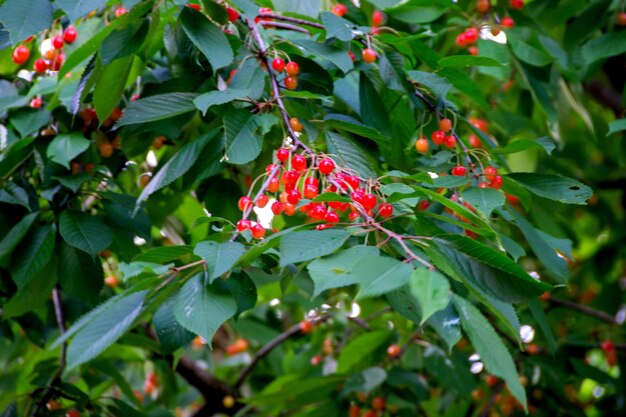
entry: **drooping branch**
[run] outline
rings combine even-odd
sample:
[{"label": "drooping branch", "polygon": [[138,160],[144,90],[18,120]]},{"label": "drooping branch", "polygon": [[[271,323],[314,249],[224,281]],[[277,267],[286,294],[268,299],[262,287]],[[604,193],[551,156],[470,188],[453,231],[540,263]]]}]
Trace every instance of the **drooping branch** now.
[{"label": "drooping branch", "polygon": [[294,25],[288,23],[261,21],[262,22],[258,22],[263,26],[269,28],[278,28],[303,33],[308,35],[312,35],[310,31],[304,28]]},{"label": "drooping branch", "polygon": [[549,301],[550,303],[555,305],[570,309],[611,324],[619,324],[614,317],[602,311],[597,310],[590,307],[567,300],[559,299],[550,296]]},{"label": "drooping branch", "polygon": [[303,19],[290,17],[272,13],[261,13],[256,17],[263,18],[267,18],[275,20],[279,20],[289,22],[300,25],[303,25],[322,29],[325,27],[321,24]]}]

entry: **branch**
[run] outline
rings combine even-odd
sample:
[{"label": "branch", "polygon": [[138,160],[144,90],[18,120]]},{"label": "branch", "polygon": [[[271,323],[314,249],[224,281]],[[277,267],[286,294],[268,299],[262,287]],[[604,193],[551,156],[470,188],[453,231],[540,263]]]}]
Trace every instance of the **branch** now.
[{"label": "branch", "polygon": [[554,297],[550,297],[548,301],[553,304],[559,306],[570,309],[611,324],[619,324],[614,317],[604,312],[571,301],[553,298]]},{"label": "branch", "polygon": [[289,30],[302,33],[309,35],[311,35],[310,31],[301,27],[286,23],[275,22],[265,21],[261,21],[258,23],[267,28],[277,28]]},{"label": "branch", "polygon": [[[300,25],[304,25],[321,29],[325,29],[323,25],[318,23],[302,19],[290,17],[272,13],[261,13],[256,17],[263,18],[268,18],[276,20],[280,20]],[[274,23],[269,23],[272,24]]]}]

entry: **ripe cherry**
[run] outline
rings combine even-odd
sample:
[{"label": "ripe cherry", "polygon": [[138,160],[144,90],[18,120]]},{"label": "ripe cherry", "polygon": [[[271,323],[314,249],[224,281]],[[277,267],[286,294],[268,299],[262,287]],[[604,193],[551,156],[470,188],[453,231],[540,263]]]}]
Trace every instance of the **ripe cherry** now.
[{"label": "ripe cherry", "polygon": [[318,355],[320,354],[313,356],[310,361],[310,362],[312,366],[316,366],[320,364],[321,363],[323,359],[322,355]]},{"label": "ripe cherry", "polygon": [[438,123],[440,130],[446,133],[450,131],[452,127],[452,123],[450,119],[446,118],[442,118],[444,119],[440,119]]},{"label": "ripe cherry", "polygon": [[465,32],[461,32],[463,33],[458,34],[455,40],[456,45],[460,47],[464,47],[468,45],[469,42],[467,41]]},{"label": "ripe cherry", "polygon": [[30,55],[30,51],[26,46],[22,45],[20,45],[14,49],[12,56],[14,63],[21,65],[28,61]]},{"label": "ripe cherry", "polygon": [[328,212],[323,204],[315,204],[311,203],[309,212],[307,213],[309,217],[314,218],[312,219],[320,220],[325,219],[326,216]]},{"label": "ripe cherry", "polygon": [[501,25],[506,28],[510,28],[514,27],[514,21],[511,17],[507,16],[504,16],[501,21]]},{"label": "ripe cherry", "polygon": [[301,333],[306,334],[311,333],[313,329],[314,325],[310,320],[305,320],[299,323],[299,329]]},{"label": "ripe cherry", "polygon": [[379,26],[384,22],[386,17],[384,13],[383,12],[379,10],[375,10],[372,15],[372,22],[373,26]]},{"label": "ripe cherry", "polygon": [[377,56],[376,52],[372,49],[371,48],[367,48],[363,50],[362,55],[363,61],[367,63],[372,63],[376,61]]},{"label": "ripe cherry", "polygon": [[435,130],[431,136],[432,141],[437,145],[441,145],[445,143],[446,139],[446,135],[444,131],[442,130]]},{"label": "ripe cherry", "polygon": [[63,35],[63,39],[65,43],[71,44],[76,40],[77,36],[77,32],[75,28],[71,26],[67,28],[66,28]]},{"label": "ripe cherry", "polygon": [[310,184],[306,184],[303,189],[304,197],[308,199],[311,199],[315,198],[318,194],[318,189],[316,185]]},{"label": "ripe cherry", "polygon": [[123,15],[127,13],[127,9],[125,7],[121,6],[122,7],[118,7],[115,11],[115,17],[118,18]]},{"label": "ripe cherry", "polygon": [[503,180],[501,176],[497,175],[490,181],[490,184],[491,188],[498,189],[500,189],[501,188],[503,184]]},{"label": "ripe cherry", "polygon": [[282,174],[282,181],[285,186],[290,186],[293,188],[298,180],[299,176],[298,172],[291,170],[293,171],[287,171]]},{"label": "ripe cherry", "polygon": [[601,343],[601,349],[605,352],[607,353],[615,350],[615,346],[613,342],[609,340],[607,340]]},{"label": "ripe cherry", "polygon": [[280,181],[278,178],[274,177],[269,181],[268,187],[268,191],[271,192],[277,192],[280,186]]},{"label": "ripe cherry", "polygon": [[418,210],[424,211],[425,210],[430,206],[430,202],[427,200],[421,200],[418,204]]},{"label": "ripe cherry", "polygon": [[366,210],[370,210],[374,208],[375,207],[377,203],[377,199],[375,195],[371,194],[365,194],[361,202],[363,206]]},{"label": "ripe cherry", "polygon": [[416,150],[420,153],[427,153],[429,148],[429,144],[427,139],[422,137],[417,140],[415,144]]},{"label": "ripe cherry", "polygon": [[108,142],[105,142],[100,145],[98,149],[99,153],[102,158],[108,158],[112,156],[114,151],[112,144]]},{"label": "ripe cherry", "polygon": [[254,238],[259,239],[265,236],[266,231],[264,227],[257,223],[251,228],[252,234]]},{"label": "ripe cherry", "polygon": [[351,404],[349,410],[349,417],[360,417],[361,415],[361,409],[358,405],[354,404]]},{"label": "ripe cherry", "polygon": [[479,182],[478,185],[479,188],[489,188],[489,184],[485,182]]},{"label": "ripe cherry", "polygon": [[297,76],[300,72],[300,68],[298,63],[294,61],[289,61],[291,62],[287,63],[285,69],[287,74],[291,76]]},{"label": "ripe cherry", "polygon": [[456,140],[455,136],[449,135],[451,136],[447,136],[445,142],[445,146],[449,148],[454,148],[456,145]]},{"label": "ripe cherry", "polygon": [[384,398],[379,396],[380,397],[374,397],[372,400],[371,405],[374,410],[378,410],[380,411],[384,410],[386,406],[386,402]]},{"label": "ripe cherry", "polygon": [[108,275],[110,276],[106,276],[104,280],[105,285],[111,288],[116,288],[119,284],[119,280],[116,276],[112,275]]},{"label": "ripe cherry", "polygon": [[243,212],[247,210],[252,207],[252,200],[250,197],[246,196],[242,196],[239,200],[238,202],[238,206],[239,210]]},{"label": "ripe cherry", "polygon": [[324,220],[329,223],[335,223],[339,221],[339,216],[336,212],[332,211],[327,211],[326,216],[325,214]]},{"label": "ripe cherry", "polygon": [[296,89],[298,85],[298,81],[296,77],[294,76],[289,76],[284,79],[284,84],[286,89],[287,88],[289,90],[294,90]]},{"label": "ripe cherry", "polygon": [[62,405],[56,400],[55,399],[51,399],[46,403],[46,407],[47,409],[52,411],[61,409]]},{"label": "ripe cherry", "polygon": [[485,13],[489,11],[490,7],[490,0],[478,0],[476,6],[477,10],[482,13]]},{"label": "ripe cherry", "polygon": [[534,344],[528,344],[530,345],[526,346],[526,352],[530,355],[537,355],[541,353],[542,351],[542,350],[538,345]]},{"label": "ripe cherry", "polygon": [[250,220],[244,219],[242,219],[238,221],[236,225],[237,230],[240,231],[240,232],[251,228],[252,225]]},{"label": "ripe cherry", "polygon": [[524,0],[509,0],[509,4],[512,9],[519,9],[523,8],[524,4]]},{"label": "ripe cherry", "polygon": [[335,165],[334,161],[332,159],[328,158],[323,158],[318,164],[319,171],[323,174],[326,175],[330,174],[334,169]]},{"label": "ripe cherry", "polygon": [[362,413],[362,417],[378,417],[378,413],[374,410],[367,410],[363,415]]},{"label": "ripe cherry", "polygon": [[354,62],[356,61],[356,57],[354,53],[351,51],[349,51],[347,52],[349,57],[350,57],[351,61]]},{"label": "ripe cherry", "polygon": [[474,45],[468,48],[468,52],[470,55],[477,56],[479,53],[478,47]]},{"label": "ripe cherry", "polygon": [[490,166],[485,167],[483,174],[484,173],[485,180],[490,181],[492,181],[495,177],[497,174],[497,168]]},{"label": "ripe cherry", "polygon": [[287,161],[288,158],[290,153],[288,149],[284,148],[277,149],[276,156],[278,160],[283,162]]},{"label": "ripe cherry", "polygon": [[280,73],[284,71],[285,67],[285,61],[281,58],[275,58],[272,62],[272,67],[276,72]]},{"label": "ripe cherry", "polygon": [[295,205],[296,204],[297,204],[301,197],[301,196],[300,192],[296,189],[293,189],[287,193],[287,202],[288,202]]},{"label": "ripe cherry", "polygon": [[479,148],[482,146],[482,142],[481,141],[477,136],[472,134],[468,137],[468,141],[471,147],[475,148]]},{"label": "ripe cherry", "polygon": [[65,417],[80,417],[81,415],[80,411],[73,409],[72,410],[68,410],[65,415]]},{"label": "ripe cherry", "polygon": [[48,65],[46,61],[45,60],[40,58],[35,61],[33,67],[36,72],[40,74],[43,74],[48,69]]},{"label": "ripe cherry", "polygon": [[359,218],[360,216],[359,212],[353,211],[349,213],[348,218],[351,221],[353,221]]},{"label": "ripe cherry", "polygon": [[393,207],[391,204],[387,203],[383,203],[379,205],[378,209],[378,213],[380,217],[385,218],[389,218],[393,213]]},{"label": "ripe cherry", "polygon": [[452,175],[457,176],[465,176],[466,174],[466,168],[463,166],[457,166],[453,168],[452,169]]},{"label": "ripe cherry", "polygon": [[193,3],[189,3],[188,5],[187,3],[187,6],[195,10],[199,11],[201,10],[201,6],[198,4]]},{"label": "ripe cherry", "polygon": [[626,26],[626,12],[622,12],[618,14],[616,18],[617,24],[620,26]]},{"label": "ripe cherry", "polygon": [[307,165],[307,161],[305,157],[301,155],[294,155],[291,160],[292,166],[294,170],[300,171],[306,169]]},{"label": "ripe cherry", "polygon": [[269,200],[269,198],[267,195],[263,194],[262,194],[257,198],[256,202],[256,206],[260,208],[264,208],[267,204]]},{"label": "ripe cherry", "polygon": [[465,31],[465,38],[468,43],[471,44],[476,42],[478,38],[479,34],[478,30],[474,28],[467,28]]},{"label": "ripe cherry", "polygon": [[51,71],[58,71],[61,67],[65,59],[65,55],[62,53],[57,54],[52,60],[50,67]]},{"label": "ripe cherry", "polygon": [[231,23],[239,18],[239,14],[236,10],[229,6],[227,6],[226,9],[228,19]]},{"label": "ripe cherry", "polygon": [[283,211],[283,205],[281,202],[275,201],[277,202],[272,203],[271,208],[273,214],[277,216],[278,215],[280,215]]},{"label": "ripe cherry", "polygon": [[300,132],[303,130],[303,126],[298,119],[294,117],[289,120],[290,126],[295,132]]},{"label": "ripe cherry", "polygon": [[30,107],[33,108],[40,108],[42,105],[42,98],[40,97],[34,97],[30,102]]},{"label": "ripe cherry", "polygon": [[402,350],[400,346],[396,344],[391,344],[387,349],[387,353],[388,357],[393,358],[400,356]]},{"label": "ripe cherry", "polygon": [[332,13],[338,16],[343,17],[347,12],[347,8],[343,3],[342,5],[341,3],[336,5],[331,9]]},{"label": "ripe cherry", "polygon": [[55,49],[59,49],[63,48],[64,44],[64,40],[62,36],[58,35],[60,36],[55,36],[52,40],[52,45]]}]

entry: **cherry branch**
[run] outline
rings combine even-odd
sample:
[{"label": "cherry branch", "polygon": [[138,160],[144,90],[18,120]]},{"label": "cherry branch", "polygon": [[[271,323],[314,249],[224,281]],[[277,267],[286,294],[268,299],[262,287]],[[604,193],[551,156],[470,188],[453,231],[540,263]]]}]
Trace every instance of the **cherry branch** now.
[{"label": "cherry branch", "polygon": [[[276,20],[280,20],[300,25],[304,25],[321,29],[324,29],[324,26],[321,24],[303,19],[290,17],[272,13],[262,13],[257,16],[259,18],[268,18]],[[275,22],[270,22],[269,24],[275,24]]]},{"label": "cherry branch", "polygon": [[611,324],[619,324],[615,318],[607,313],[592,308],[587,306],[576,303],[571,301],[550,297],[548,301],[554,305],[559,306],[570,309]]},{"label": "cherry branch", "polygon": [[264,21],[262,21],[258,22],[263,26],[267,28],[277,28],[289,30],[302,33],[309,35],[311,35],[310,31],[304,28],[287,23]]}]

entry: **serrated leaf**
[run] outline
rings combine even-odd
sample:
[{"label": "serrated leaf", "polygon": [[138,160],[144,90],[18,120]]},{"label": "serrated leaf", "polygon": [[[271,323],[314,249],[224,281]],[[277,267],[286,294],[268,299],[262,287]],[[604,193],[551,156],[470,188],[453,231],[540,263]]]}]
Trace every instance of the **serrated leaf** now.
[{"label": "serrated leaf", "polygon": [[185,33],[196,47],[206,56],[214,71],[232,63],[234,57],[232,49],[224,33],[208,19],[201,13],[189,7],[184,7],[179,16]]},{"label": "serrated leaf", "polygon": [[210,107],[223,104],[246,97],[247,91],[241,89],[229,88],[223,91],[217,90],[212,91],[203,94],[194,99],[194,103],[198,109],[202,111],[204,115]]},{"label": "serrated leaf", "polygon": [[557,346],[555,338],[545,313],[538,300],[537,299],[531,300],[528,304],[529,309],[534,318],[545,337],[548,347],[549,352],[552,354],[556,353]]},{"label": "serrated leaf", "polygon": [[90,146],[89,140],[85,139],[82,133],[78,132],[71,133],[57,135],[48,146],[47,151],[47,155],[52,161],[56,162],[69,169],[70,165],[70,161],[83,152]]},{"label": "serrated leaf", "polygon": [[237,242],[226,242],[220,243],[212,241],[205,241],[197,244],[194,249],[194,253],[205,260],[210,283],[230,270],[244,253],[245,249],[241,243]]},{"label": "serrated leaf", "polygon": [[94,88],[93,97],[94,105],[99,121],[105,121],[117,106],[123,94],[126,82],[132,68],[133,58],[131,55],[123,58],[116,60],[105,66],[100,74],[97,82]]},{"label": "serrated leaf", "polygon": [[196,108],[193,102],[197,95],[196,93],[176,92],[178,93],[167,93],[143,98],[135,101],[131,101],[125,109],[122,117],[116,125],[118,127],[134,124],[150,122],[169,118],[196,110]]},{"label": "serrated leaf", "polygon": [[163,353],[172,353],[187,344],[194,338],[194,334],[185,329],[175,318],[173,310],[175,302],[175,297],[170,297],[163,303],[155,313],[153,317],[153,322],[157,336],[162,347]]},{"label": "serrated leaf", "polygon": [[46,225],[38,228],[30,234],[26,236],[24,243],[18,247],[17,252],[14,252],[10,269],[13,280],[19,288],[23,288],[31,279],[47,265],[54,252],[56,229],[53,225]]},{"label": "serrated leaf", "polygon": [[51,113],[44,109],[21,109],[12,113],[10,121],[14,128],[20,133],[21,137],[25,137],[38,131],[42,127],[50,123]]},{"label": "serrated leaf", "polygon": [[383,103],[380,98],[380,93],[375,89],[374,85],[365,72],[361,72],[359,78],[359,100],[361,117],[365,124],[370,126],[387,135],[391,135],[391,126],[388,113]]},{"label": "serrated leaf", "polygon": [[431,72],[422,71],[416,70],[411,71],[407,71],[407,74],[410,79],[426,86],[438,96],[442,98],[445,98],[448,92],[453,86],[444,78]]},{"label": "serrated leaf", "polygon": [[337,156],[341,164],[347,166],[356,171],[359,176],[363,178],[374,178],[377,176],[375,171],[376,163],[369,153],[362,146],[356,142],[339,134],[332,132],[326,132],[326,136],[329,153]]},{"label": "serrated leaf", "polygon": [[461,192],[463,200],[467,202],[473,206],[487,218],[488,218],[493,210],[504,205],[505,201],[505,198],[503,193],[497,190],[489,188],[470,187]]},{"label": "serrated leaf", "polygon": [[294,44],[308,51],[312,56],[329,61],[338,67],[342,72],[346,73],[352,69],[354,65],[348,54],[343,49],[339,49],[329,45],[320,43],[312,40],[295,40]]},{"label": "serrated leaf", "polygon": [[22,206],[31,212],[28,192],[23,188],[19,186],[13,182],[9,182],[4,185],[4,188],[0,189],[0,202],[3,203]]},{"label": "serrated leaf", "polygon": [[115,342],[128,330],[140,313],[143,306],[143,302],[147,291],[141,291],[118,298],[101,310],[97,309],[93,310],[79,323],[83,325],[76,332],[67,349],[67,367],[68,371],[96,357]]},{"label": "serrated leaf", "polygon": [[[149,22],[145,19],[134,21],[129,24],[111,32],[102,42],[99,48],[99,58],[102,64],[107,65],[122,58],[131,59],[134,54],[140,49],[145,40],[149,30]],[[125,80],[120,84],[125,85]]]},{"label": "serrated leaf", "polygon": [[495,59],[483,56],[461,55],[453,55],[451,56],[447,56],[443,58],[438,61],[438,65],[442,67],[468,67],[481,66],[498,67],[503,65]]},{"label": "serrated leaf", "polygon": [[59,253],[58,272],[59,281],[64,294],[93,304],[97,299],[98,295],[104,284],[104,274],[101,261],[97,258],[93,258],[69,245],[64,242],[61,245]]},{"label": "serrated leaf", "polygon": [[32,35],[34,35],[45,29],[51,28],[53,16],[53,11],[52,4],[47,0],[6,0],[0,8],[0,20],[8,31],[12,44],[15,45]]},{"label": "serrated leaf", "polygon": [[362,392],[366,394],[366,395],[383,384],[387,378],[387,373],[384,369],[377,367],[370,367],[359,373],[352,373],[348,378],[345,385],[344,393]]},{"label": "serrated leaf", "polygon": [[253,280],[246,274],[241,273],[231,275],[225,282],[226,285],[236,301],[237,305],[237,311],[234,317],[236,321],[239,318],[240,314],[255,307],[257,300],[257,289]]},{"label": "serrated leaf", "polygon": [[325,116],[324,121],[333,128],[344,130],[351,133],[371,139],[380,145],[385,145],[389,143],[389,137],[384,135],[374,128],[365,125],[352,117],[340,114],[329,114]]},{"label": "serrated leaf", "polygon": [[570,178],[554,175],[518,172],[520,173],[516,173],[508,174],[507,177],[522,185],[535,195],[568,204],[586,204],[586,201],[592,197],[593,193],[591,188],[576,180]]},{"label": "serrated leaf", "polygon": [[94,10],[102,8],[107,2],[106,0],[55,0],[55,4],[64,11],[72,22],[77,20]]},{"label": "serrated leaf", "polygon": [[37,309],[46,304],[49,300],[51,292],[57,281],[57,275],[55,270],[57,263],[55,258],[51,258],[49,262],[38,272],[34,276],[24,287],[19,289],[16,294],[13,294],[3,306],[3,318],[7,319],[19,316]]},{"label": "serrated leaf", "polygon": [[189,330],[201,336],[210,344],[214,334],[223,323],[235,315],[237,311],[237,304],[233,296],[228,292],[223,289],[223,283],[219,282],[212,284],[205,283],[204,273],[199,273],[192,277],[183,287],[177,297],[174,309],[174,313],[176,318],[179,323]]},{"label": "serrated leaf", "polygon": [[16,224],[11,229],[0,241],[0,266],[6,266],[10,258],[9,257],[15,248],[22,240],[37,219],[39,212],[31,213],[25,216]]},{"label": "serrated leaf", "polygon": [[357,279],[359,286],[359,291],[356,296],[357,299],[368,297],[377,296],[393,291],[405,285],[409,282],[413,269],[410,264],[388,257],[381,256],[367,258],[358,263],[350,273]]},{"label": "serrated leaf", "polygon": [[350,235],[346,230],[340,229],[328,229],[319,231],[315,230],[309,231],[292,232],[285,235],[280,242],[280,265],[285,266],[289,264],[310,260],[332,253],[344,244]]},{"label": "serrated leaf", "polygon": [[427,372],[433,375],[442,382],[445,386],[450,388],[463,396],[470,396],[474,384],[474,379],[465,362],[460,363],[454,356],[448,357],[440,348],[435,345],[431,345],[424,350],[424,365]]},{"label": "serrated leaf", "polygon": [[95,257],[101,251],[107,248],[112,242],[113,237],[110,228],[96,218],[85,213],[66,210],[61,215],[59,219],[59,231],[64,240],[70,245]]},{"label": "serrated leaf", "polygon": [[525,410],[527,407],[527,403],[525,390],[519,381],[517,372],[512,357],[500,338],[485,317],[481,314],[479,310],[466,300],[457,295],[453,295],[453,302],[460,316],[463,328],[473,346],[479,354],[487,370],[492,374],[504,379],[512,395],[523,405]]},{"label": "serrated leaf", "polygon": [[170,267],[174,266],[174,264],[161,265],[160,263],[156,263],[140,261],[134,261],[129,263],[123,262],[119,263],[118,268],[124,280],[127,281],[135,277],[147,275],[152,276],[158,276],[166,274],[170,271]]},{"label": "serrated leaf", "polygon": [[208,133],[194,140],[186,145],[178,152],[164,165],[160,169],[143,190],[137,199],[133,215],[137,212],[141,203],[147,199],[151,195],[157,191],[165,187],[186,173],[193,165],[200,156],[203,149],[213,137],[212,133]]},{"label": "serrated leaf", "polygon": [[530,149],[542,149],[551,156],[552,151],[555,149],[556,145],[550,138],[546,137],[541,137],[534,140],[522,139],[514,141],[501,148],[495,148],[491,150],[492,153],[501,154],[507,154],[519,152],[524,151]]},{"label": "serrated leaf", "polygon": [[626,32],[622,31],[611,31],[589,41],[582,48],[582,55],[586,60],[588,65],[596,61],[610,57],[623,54],[626,50]]},{"label": "serrated leaf", "polygon": [[424,324],[434,313],[445,308],[450,303],[450,286],[448,280],[440,273],[435,270],[431,270],[424,268],[419,268],[412,272],[409,283],[409,288],[411,293],[418,302],[420,310],[421,320],[420,325]]},{"label": "serrated leaf", "polygon": [[351,273],[352,269],[361,261],[370,257],[377,257],[379,253],[378,248],[367,246],[355,246],[328,257],[317,259],[310,263],[307,268],[312,280],[314,284],[314,290],[313,297],[317,296],[327,289],[337,288],[355,284],[358,282],[358,278]]},{"label": "serrated leaf", "polygon": [[365,369],[370,362],[367,359],[377,350],[387,345],[392,337],[392,333],[388,330],[375,330],[355,337],[349,341],[340,354],[337,363],[337,373],[345,373],[361,369]]},{"label": "serrated leaf", "polygon": [[329,12],[321,12],[321,20],[327,32],[327,38],[334,37],[341,41],[348,41],[352,40],[354,36],[353,29],[355,25],[349,21]]},{"label": "serrated leaf", "polygon": [[262,139],[255,131],[257,127],[253,114],[244,110],[233,110],[225,114],[224,119],[224,131],[225,151],[228,163],[237,164],[245,164],[255,159],[261,152]]}]

